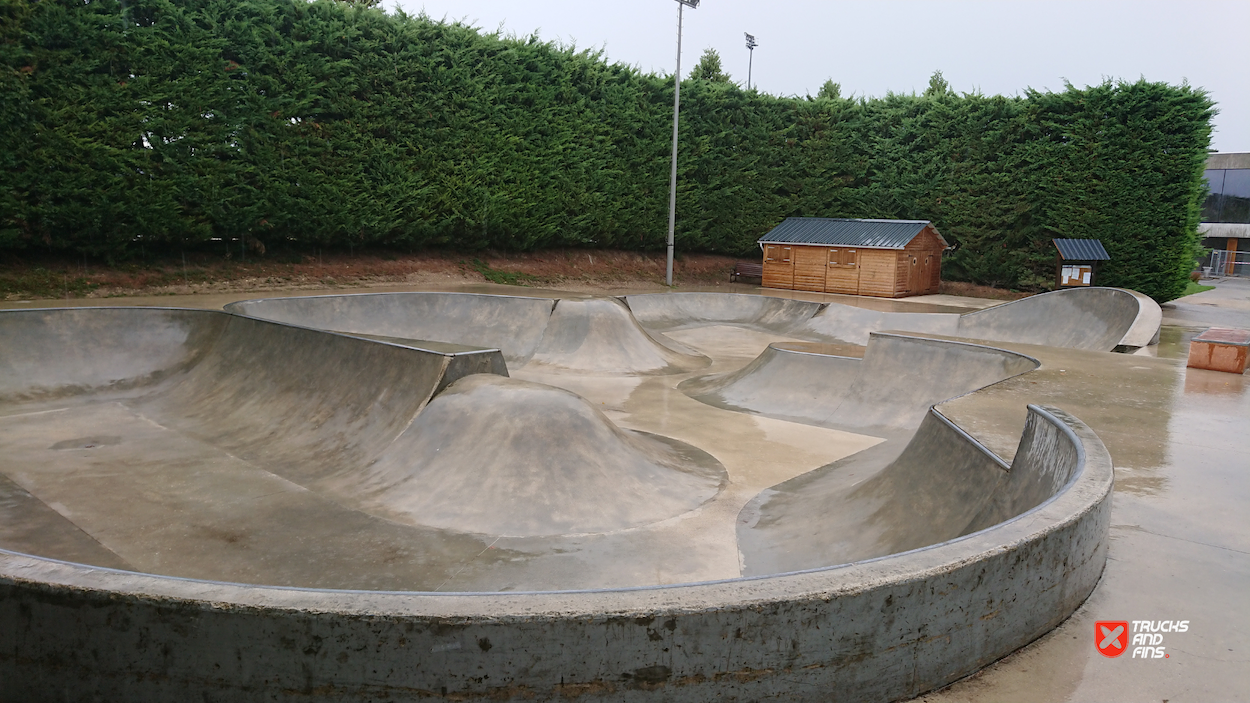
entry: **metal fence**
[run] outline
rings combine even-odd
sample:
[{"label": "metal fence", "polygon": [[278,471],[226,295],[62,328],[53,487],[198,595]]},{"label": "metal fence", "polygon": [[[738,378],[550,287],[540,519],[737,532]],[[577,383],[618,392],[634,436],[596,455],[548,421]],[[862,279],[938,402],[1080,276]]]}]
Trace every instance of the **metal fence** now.
[{"label": "metal fence", "polygon": [[1250,250],[1212,250],[1209,271],[1204,271],[1207,275],[1216,277],[1225,276],[1250,276]]}]

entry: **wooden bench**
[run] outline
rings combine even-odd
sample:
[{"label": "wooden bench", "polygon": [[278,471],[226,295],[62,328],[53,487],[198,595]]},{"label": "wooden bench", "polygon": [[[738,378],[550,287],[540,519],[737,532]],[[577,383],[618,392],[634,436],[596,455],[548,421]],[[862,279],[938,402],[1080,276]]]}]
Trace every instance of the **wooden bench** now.
[{"label": "wooden bench", "polygon": [[735,282],[742,278],[750,278],[759,279],[762,283],[763,269],[763,263],[737,262],[734,268],[730,275],[730,281]]}]

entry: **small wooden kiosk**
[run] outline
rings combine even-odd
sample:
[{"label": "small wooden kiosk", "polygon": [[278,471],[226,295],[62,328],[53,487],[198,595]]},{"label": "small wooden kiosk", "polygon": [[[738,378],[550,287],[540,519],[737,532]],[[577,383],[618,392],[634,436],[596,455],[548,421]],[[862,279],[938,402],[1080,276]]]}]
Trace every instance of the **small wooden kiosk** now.
[{"label": "small wooden kiosk", "polygon": [[941,255],[949,246],[929,221],[811,218],[791,217],[758,240],[763,252],[763,286],[775,288],[896,298],[937,292],[940,281]]},{"label": "small wooden kiosk", "polygon": [[1057,249],[1056,270],[1056,288],[1095,286],[1097,271],[1102,261],[1111,260],[1099,239],[1053,239],[1052,242]]}]

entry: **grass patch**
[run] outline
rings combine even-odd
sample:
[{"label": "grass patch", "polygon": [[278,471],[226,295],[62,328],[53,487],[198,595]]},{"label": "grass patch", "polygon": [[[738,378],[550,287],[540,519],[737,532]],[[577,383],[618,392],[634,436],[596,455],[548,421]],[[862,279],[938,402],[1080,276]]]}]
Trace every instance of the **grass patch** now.
[{"label": "grass patch", "polygon": [[1205,291],[1214,289],[1216,286],[1206,285],[1202,285],[1196,282],[1190,281],[1181,296],[1182,297]]},{"label": "grass patch", "polygon": [[493,269],[486,263],[478,259],[473,259],[473,265],[474,269],[489,281],[493,283],[506,285],[525,286],[529,282],[536,281],[538,277],[522,272],[510,272]]}]

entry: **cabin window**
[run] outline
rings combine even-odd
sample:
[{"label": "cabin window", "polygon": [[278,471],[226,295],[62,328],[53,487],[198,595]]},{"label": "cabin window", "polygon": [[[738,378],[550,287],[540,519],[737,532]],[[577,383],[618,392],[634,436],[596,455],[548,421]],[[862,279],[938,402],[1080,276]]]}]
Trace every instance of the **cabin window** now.
[{"label": "cabin window", "polygon": [[777,245],[766,245],[765,256],[766,262],[779,263],[789,263],[790,259],[790,247],[785,247]]},{"label": "cabin window", "polygon": [[841,267],[852,268],[856,267],[856,250],[850,249],[842,249],[828,249],[828,266],[837,268]]}]

